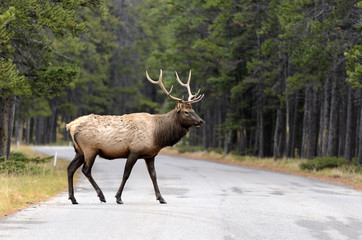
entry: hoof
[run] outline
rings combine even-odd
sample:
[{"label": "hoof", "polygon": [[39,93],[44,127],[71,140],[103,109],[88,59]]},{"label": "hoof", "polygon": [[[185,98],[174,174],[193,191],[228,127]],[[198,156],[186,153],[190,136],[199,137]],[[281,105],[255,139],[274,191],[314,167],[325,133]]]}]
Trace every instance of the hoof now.
[{"label": "hoof", "polygon": [[106,200],[102,192],[100,191],[98,194],[98,198],[99,196],[100,201],[105,203],[106,201]]},{"label": "hoof", "polygon": [[78,204],[78,203],[75,198],[68,198],[71,200],[72,204]]},{"label": "hoof", "polygon": [[167,204],[167,203],[163,198],[159,198],[161,199],[158,199],[161,205],[162,204]]},{"label": "hoof", "polygon": [[116,200],[116,203],[119,204],[124,204],[121,199],[122,198],[120,198]]}]

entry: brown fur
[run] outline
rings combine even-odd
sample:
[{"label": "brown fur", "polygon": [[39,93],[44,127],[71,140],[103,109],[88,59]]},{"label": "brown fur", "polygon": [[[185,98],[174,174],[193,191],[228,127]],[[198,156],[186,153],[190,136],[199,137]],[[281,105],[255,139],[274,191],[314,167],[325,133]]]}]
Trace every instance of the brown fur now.
[{"label": "brown fur", "polygon": [[179,122],[178,115],[176,110],[174,110],[164,115],[159,115],[157,119],[156,120],[156,125],[161,126],[163,127],[159,128],[155,128],[154,131],[154,142],[156,146],[163,148],[167,146],[172,146],[175,144],[183,137],[188,133],[188,129],[180,125],[182,124],[176,124],[174,123]]},{"label": "brown fur", "polygon": [[154,116],[147,113],[137,113],[120,116],[102,116],[93,114],[81,117],[66,125],[71,135],[77,151],[82,154],[88,153],[93,154],[102,153],[102,156],[112,158],[123,158],[127,157],[130,151],[140,152],[141,153],[149,150],[149,146],[153,146],[152,134],[152,130],[154,127]]}]

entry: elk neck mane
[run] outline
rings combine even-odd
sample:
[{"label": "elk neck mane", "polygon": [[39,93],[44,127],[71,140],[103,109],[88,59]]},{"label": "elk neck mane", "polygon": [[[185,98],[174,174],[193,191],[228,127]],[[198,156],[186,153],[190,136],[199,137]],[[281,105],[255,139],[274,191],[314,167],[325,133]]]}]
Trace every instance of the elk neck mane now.
[{"label": "elk neck mane", "polygon": [[189,129],[184,127],[180,124],[179,117],[176,109],[173,110],[166,114],[157,115],[156,126],[154,132],[154,136],[155,144],[160,147],[172,146],[175,144],[183,137],[188,133]]}]

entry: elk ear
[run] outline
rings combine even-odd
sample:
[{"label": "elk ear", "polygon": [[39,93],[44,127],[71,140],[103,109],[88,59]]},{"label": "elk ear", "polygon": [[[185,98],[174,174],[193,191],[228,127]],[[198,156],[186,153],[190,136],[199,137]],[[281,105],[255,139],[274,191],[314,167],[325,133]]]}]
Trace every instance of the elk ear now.
[{"label": "elk ear", "polygon": [[176,107],[177,112],[180,112],[183,106],[183,105],[182,101],[178,101]]}]

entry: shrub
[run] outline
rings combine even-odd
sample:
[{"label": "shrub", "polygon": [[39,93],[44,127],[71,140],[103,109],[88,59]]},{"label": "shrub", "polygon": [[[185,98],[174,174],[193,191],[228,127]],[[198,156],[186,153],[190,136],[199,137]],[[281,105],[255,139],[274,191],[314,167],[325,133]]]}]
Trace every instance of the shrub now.
[{"label": "shrub", "polygon": [[305,170],[310,170],[319,171],[326,168],[335,168],[340,166],[344,164],[345,162],[344,158],[330,157],[317,157],[315,158],[302,163],[299,165],[300,169]]},{"label": "shrub", "polygon": [[342,171],[350,174],[351,173],[358,174],[362,174],[362,165],[346,164],[342,166],[341,165],[341,169]]},{"label": "shrub", "polygon": [[10,174],[39,174],[41,171],[40,167],[37,166],[38,164],[48,162],[52,157],[39,158],[41,157],[30,158],[24,154],[19,152],[11,152],[9,159],[7,161],[4,156],[0,158],[0,172]]}]

